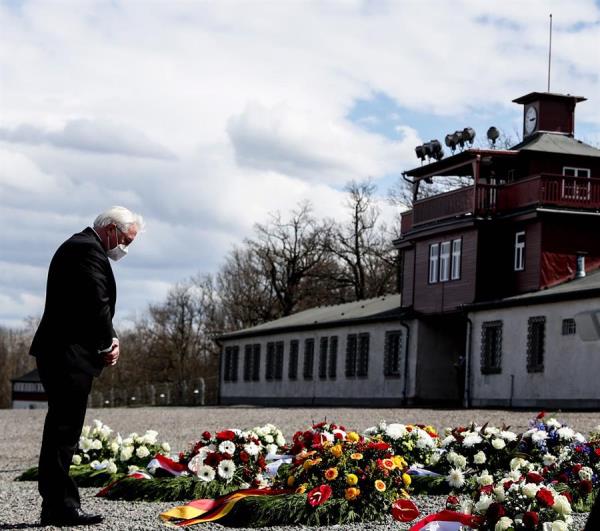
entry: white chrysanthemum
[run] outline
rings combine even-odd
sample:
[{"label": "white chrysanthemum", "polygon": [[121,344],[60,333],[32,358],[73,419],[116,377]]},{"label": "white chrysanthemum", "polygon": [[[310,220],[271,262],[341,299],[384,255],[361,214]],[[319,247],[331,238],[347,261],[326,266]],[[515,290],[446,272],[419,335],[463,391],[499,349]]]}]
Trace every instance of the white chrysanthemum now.
[{"label": "white chrysanthemum", "polygon": [[547,439],[548,435],[546,431],[542,430],[538,430],[534,433],[533,433],[531,437],[533,442],[541,442]]},{"label": "white chrysanthemum", "polygon": [[430,458],[430,464],[433,465],[437,464],[439,461],[441,457],[441,454],[437,452],[436,452],[432,454]]},{"label": "white chrysanthemum", "polygon": [[460,488],[465,484],[465,480],[463,472],[459,468],[454,468],[450,470],[448,477],[447,475],[447,480],[450,486],[454,488]]},{"label": "white chrysanthemum", "polygon": [[152,445],[156,444],[158,435],[158,432],[154,430],[147,430],[143,437],[142,436],[143,442],[143,443],[148,445]]},{"label": "white chrysanthemum", "polygon": [[196,475],[199,479],[207,482],[211,481],[215,479],[215,470],[211,466],[207,465],[202,465],[197,469]]},{"label": "white chrysanthemum", "polygon": [[369,437],[378,433],[380,428],[375,426],[373,426],[364,430],[363,433],[365,436],[369,436]]},{"label": "white chrysanthemum", "polygon": [[72,458],[72,464],[76,465],[80,465],[82,460],[80,455],[76,454],[74,454]]},{"label": "white chrysanthemum", "polygon": [[494,479],[492,475],[487,472],[489,471],[485,470],[484,470],[481,475],[477,478],[477,483],[482,486],[485,486],[490,485],[494,483]]},{"label": "white chrysanthemum", "polygon": [[574,436],[574,440],[580,443],[582,443],[586,442],[586,438],[581,434],[582,433],[576,432]]},{"label": "white chrysanthemum", "polygon": [[492,497],[487,495],[481,495],[479,499],[475,504],[474,507],[477,512],[481,514],[484,514],[487,510],[493,501],[494,501]]},{"label": "white chrysanthemum", "polygon": [[121,450],[120,455],[119,457],[120,461],[125,462],[132,458],[133,454],[133,447],[131,446],[123,446]]},{"label": "white chrysanthemum", "polygon": [[573,439],[575,435],[575,434],[574,430],[568,427],[562,427],[557,430],[558,435],[560,439],[569,441]]},{"label": "white chrysanthemum", "polygon": [[457,452],[451,451],[447,453],[446,458],[449,463],[453,465],[454,465],[455,461],[455,460],[458,456]]},{"label": "white chrysanthemum", "polygon": [[469,448],[477,444],[481,443],[483,439],[482,439],[480,435],[479,435],[475,433],[467,435],[464,439],[462,443],[465,447]]},{"label": "white chrysanthemum", "polygon": [[92,440],[87,438],[81,437],[79,441],[79,447],[82,451],[87,452],[92,449]]},{"label": "white chrysanthemum", "polygon": [[275,444],[267,444],[266,447],[267,454],[275,455],[278,453],[279,449],[279,447]]},{"label": "white chrysanthemum", "polygon": [[269,444],[270,444],[274,443],[275,439],[274,438],[271,434],[266,434],[264,437],[265,442]]},{"label": "white chrysanthemum", "polygon": [[486,457],[485,453],[482,451],[478,451],[473,457],[473,462],[476,464],[481,464],[485,463],[487,458]]},{"label": "white chrysanthemum", "polygon": [[555,502],[552,507],[558,514],[563,515],[571,515],[572,509],[570,503],[566,497],[562,495],[558,495],[554,497]]},{"label": "white chrysanthemum", "polygon": [[93,421],[93,425],[94,429],[99,430],[103,427],[103,423],[99,420],[98,419],[94,419]]},{"label": "white chrysanthemum", "polygon": [[562,425],[561,423],[554,418],[549,418],[545,423],[548,427],[556,429],[560,428]]},{"label": "white chrysanthemum", "polygon": [[557,521],[553,521],[551,524],[551,531],[568,531],[569,529],[567,522],[558,520]]},{"label": "white chrysanthemum", "polygon": [[135,453],[138,458],[142,459],[150,455],[150,453],[147,447],[145,446],[141,446],[137,448]]},{"label": "white chrysanthemum", "polygon": [[110,450],[113,455],[116,455],[118,452],[120,448],[119,444],[115,441],[112,441],[110,444]]},{"label": "white chrysanthemum", "polygon": [[276,444],[281,447],[282,445],[283,447],[286,443],[286,441],[282,433],[280,432],[279,432],[276,437],[275,440]]},{"label": "white chrysanthemum", "polygon": [[491,443],[493,447],[497,450],[500,450],[506,447],[506,442],[501,438],[494,438]]},{"label": "white chrysanthemum", "polygon": [[128,439],[131,439],[132,442],[139,438],[139,434],[138,436],[137,432],[133,432],[129,434]]},{"label": "white chrysanthemum", "polygon": [[82,437],[88,437],[89,434],[91,429],[89,425],[85,425],[82,429],[81,434]]},{"label": "white chrysanthemum", "polygon": [[224,440],[226,441],[222,441],[219,445],[218,448],[221,453],[226,453],[232,455],[234,455],[236,447],[234,443],[232,441]]},{"label": "white chrysanthemum", "polygon": [[110,460],[107,466],[107,469],[108,473],[112,474],[116,474],[118,469],[116,464],[115,464],[113,460]]},{"label": "white chrysanthemum", "polygon": [[219,463],[218,468],[218,472],[219,476],[227,480],[231,480],[233,478],[236,468],[234,462],[231,460],[224,460]]},{"label": "white chrysanthemum", "polygon": [[508,473],[507,477],[511,479],[513,481],[519,481],[521,477],[521,472],[518,470],[512,470]]},{"label": "white chrysanthemum", "polygon": [[191,472],[196,473],[197,473],[200,468],[203,464],[203,459],[201,455],[197,454],[191,458],[188,463],[188,468]]},{"label": "white chrysanthemum", "polygon": [[400,423],[393,423],[386,426],[385,431],[386,436],[390,437],[391,439],[396,440],[402,437],[406,436],[407,432],[405,425]]},{"label": "white chrysanthemum", "polygon": [[545,454],[543,457],[543,463],[545,466],[549,466],[555,463],[557,459],[554,455],[550,454]]},{"label": "white chrysanthemum", "polygon": [[519,457],[512,458],[509,464],[511,470],[518,470],[523,467],[528,463],[528,461],[524,459]]},{"label": "white chrysanthemum", "polygon": [[257,456],[260,452],[260,446],[259,446],[253,442],[247,443],[249,444],[244,445],[244,450],[251,456]]},{"label": "white chrysanthemum", "polygon": [[513,520],[508,517],[504,516],[499,519],[494,528],[494,531],[505,531],[513,527],[514,523]]},{"label": "white chrysanthemum", "polygon": [[517,436],[514,432],[510,431],[501,431],[500,433],[500,437],[507,441],[511,442],[516,440]]},{"label": "white chrysanthemum", "polygon": [[130,436],[128,436],[128,437],[122,440],[122,445],[127,446],[133,446],[134,444],[134,438]]},{"label": "white chrysanthemum", "polygon": [[522,491],[525,496],[531,499],[533,499],[536,495],[540,487],[536,484],[532,483],[527,483],[522,487]]},{"label": "white chrysanthemum", "polygon": [[462,455],[458,455],[455,459],[454,461],[455,465],[456,466],[462,469],[466,468],[467,462],[467,461],[466,457]]},{"label": "white chrysanthemum", "polygon": [[497,485],[493,490],[494,496],[496,500],[496,501],[501,502],[505,501],[506,497],[504,488],[500,485]]},{"label": "white chrysanthemum", "polygon": [[140,469],[138,466],[134,465],[129,465],[128,468],[128,474],[132,474],[135,472],[139,471]]},{"label": "white chrysanthemum", "polygon": [[492,426],[489,426],[485,428],[484,433],[487,435],[498,435],[500,432],[501,431],[497,428]]},{"label": "white chrysanthemum", "polygon": [[578,475],[581,480],[590,480],[592,479],[593,471],[591,468],[587,467],[583,467],[579,470]]},{"label": "white chrysanthemum", "polygon": [[161,445],[161,450],[167,454],[171,452],[171,448],[169,443],[167,442],[163,442]]},{"label": "white chrysanthemum", "polygon": [[442,440],[441,445],[443,447],[447,446],[452,443],[456,441],[455,437],[451,435],[448,435]]},{"label": "white chrysanthemum", "polygon": [[103,449],[102,448],[102,441],[98,439],[94,439],[91,445],[92,449],[97,450]]}]

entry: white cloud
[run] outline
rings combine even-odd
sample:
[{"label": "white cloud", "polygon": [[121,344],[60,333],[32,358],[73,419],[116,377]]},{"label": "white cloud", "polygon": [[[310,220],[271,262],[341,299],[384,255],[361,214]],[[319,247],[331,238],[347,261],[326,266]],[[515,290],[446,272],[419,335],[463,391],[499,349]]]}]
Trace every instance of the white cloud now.
[{"label": "white cloud", "polygon": [[[213,271],[230,247],[251,233],[252,225],[275,208],[285,212],[304,199],[312,199],[317,215],[342,216],[342,185],[349,180],[370,177],[382,183],[415,163],[413,147],[421,142],[419,124],[396,121],[398,137],[394,140],[366,131],[363,124],[350,122],[348,115],[358,100],[384,94],[401,107],[430,114],[462,116],[513,112],[518,119],[513,97],[546,87],[548,11],[554,14],[552,89],[590,97],[577,111],[578,122],[600,125],[598,32],[599,8],[592,0],[568,2],[535,0],[526,5],[513,1],[333,2],[138,2],[110,3],[93,0],[58,2],[32,0],[0,4],[0,25],[3,29],[0,56],[2,115],[0,119],[0,224],[11,229],[0,232],[4,276],[0,276],[1,322],[10,322],[42,308],[44,272],[57,245],[111,204],[125,204],[148,218],[148,231],[137,240],[128,258],[114,267],[120,282],[119,315],[130,315],[165,292],[169,284],[201,270]],[[373,131],[379,117],[375,116],[368,126]]]}]

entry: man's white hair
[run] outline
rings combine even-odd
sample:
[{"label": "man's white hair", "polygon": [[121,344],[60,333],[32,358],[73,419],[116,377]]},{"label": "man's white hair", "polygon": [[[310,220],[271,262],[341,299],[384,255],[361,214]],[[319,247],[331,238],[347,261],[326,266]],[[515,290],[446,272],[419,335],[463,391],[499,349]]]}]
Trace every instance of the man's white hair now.
[{"label": "man's white hair", "polygon": [[110,224],[114,224],[122,231],[127,231],[131,225],[136,225],[138,232],[142,232],[145,226],[144,220],[140,214],[135,213],[124,207],[120,206],[113,206],[97,216],[93,224],[94,228],[103,228]]}]

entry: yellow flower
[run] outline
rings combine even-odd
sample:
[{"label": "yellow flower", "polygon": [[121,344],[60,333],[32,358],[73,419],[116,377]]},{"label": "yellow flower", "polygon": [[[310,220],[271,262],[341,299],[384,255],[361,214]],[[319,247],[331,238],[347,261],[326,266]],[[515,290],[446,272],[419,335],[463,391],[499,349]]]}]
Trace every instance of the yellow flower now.
[{"label": "yellow flower", "polygon": [[289,476],[287,480],[287,484],[290,488],[291,487],[293,486],[295,481],[295,477],[293,476]]},{"label": "yellow flower", "polygon": [[346,476],[346,481],[348,485],[352,486],[357,484],[358,482],[358,477],[354,474],[351,473]]},{"label": "yellow flower", "polygon": [[306,484],[301,484],[295,491],[295,493],[300,494],[304,493],[305,492],[307,488]]},{"label": "yellow flower", "polygon": [[355,487],[350,487],[346,489],[345,490],[345,499],[351,501],[356,499],[360,494],[360,489],[359,489]]},{"label": "yellow flower", "polygon": [[339,444],[337,444],[332,447],[331,447],[330,451],[334,456],[338,458],[342,455],[343,451],[342,446]]},{"label": "yellow flower", "polygon": [[382,460],[383,467],[388,470],[393,470],[395,467],[395,465],[392,459],[387,458]]},{"label": "yellow flower", "polygon": [[322,443],[322,447],[326,449],[333,445],[333,443],[329,441],[325,441]]},{"label": "yellow flower", "polygon": [[348,432],[346,436],[347,441],[353,442],[357,442],[360,440],[360,436],[355,432]]},{"label": "yellow flower", "polygon": [[376,480],[374,484],[375,487],[377,491],[382,492],[383,492],[386,490],[386,486],[384,482],[381,480]]},{"label": "yellow flower", "polygon": [[303,466],[302,464],[304,470],[307,470],[312,467],[315,463],[313,460],[309,459],[308,459],[303,462]]},{"label": "yellow flower", "polygon": [[331,481],[337,478],[338,476],[338,472],[337,468],[329,468],[325,471],[324,475],[327,480]]},{"label": "yellow flower", "polygon": [[359,453],[354,453],[350,455],[350,458],[354,460],[359,460],[363,459],[363,454]]},{"label": "yellow flower", "polygon": [[392,457],[392,459],[394,463],[397,468],[405,468],[407,465],[407,463],[403,457],[397,455]]},{"label": "yellow flower", "polygon": [[437,435],[437,433],[434,427],[430,425],[426,426],[425,425],[424,431],[431,435]]},{"label": "yellow flower", "polygon": [[403,473],[402,475],[402,479],[405,486],[407,487],[411,485],[412,480],[410,475],[406,473]]},{"label": "yellow flower", "polygon": [[400,493],[402,497],[402,498],[406,499],[410,499],[410,496],[406,490],[402,489],[400,489]]}]

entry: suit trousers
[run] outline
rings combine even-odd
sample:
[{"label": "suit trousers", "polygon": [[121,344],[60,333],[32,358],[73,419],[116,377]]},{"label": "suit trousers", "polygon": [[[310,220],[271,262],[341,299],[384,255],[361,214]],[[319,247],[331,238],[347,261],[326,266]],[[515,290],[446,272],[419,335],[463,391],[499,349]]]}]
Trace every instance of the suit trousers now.
[{"label": "suit trousers", "polygon": [[48,398],[48,409],[45,421],[38,470],[38,488],[43,500],[42,508],[49,510],[61,510],[65,508],[80,508],[80,499],[77,486],[69,474],[69,469],[78,444],[85,417],[88,397],[91,390],[93,376],[56,361],[38,357],[37,364],[40,377]]}]

